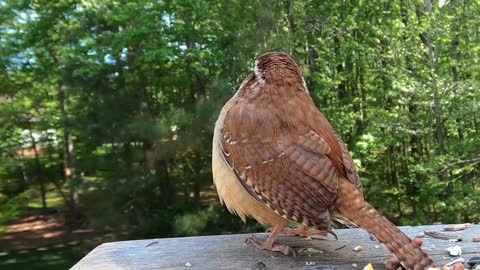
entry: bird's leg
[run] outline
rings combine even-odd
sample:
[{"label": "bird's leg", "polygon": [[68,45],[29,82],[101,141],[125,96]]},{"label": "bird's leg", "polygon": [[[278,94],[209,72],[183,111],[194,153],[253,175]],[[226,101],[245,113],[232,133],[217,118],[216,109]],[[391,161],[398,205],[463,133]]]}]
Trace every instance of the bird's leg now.
[{"label": "bird's leg", "polygon": [[303,224],[299,227],[295,229],[287,228],[283,228],[281,232],[282,234],[286,234],[288,236],[311,237],[310,236],[318,235],[320,236],[327,237],[329,233],[330,234],[337,240],[338,240],[338,238],[336,234],[331,230],[321,231],[323,230],[315,230],[317,229],[310,230],[308,226]]},{"label": "bird's leg", "polygon": [[268,237],[265,241],[263,241],[257,238],[253,235],[250,237],[246,239],[246,243],[252,244],[254,246],[259,249],[279,252],[285,255],[293,255],[295,258],[296,254],[292,248],[285,245],[275,244],[275,241],[278,236],[283,230],[283,226],[275,226],[274,228]]}]

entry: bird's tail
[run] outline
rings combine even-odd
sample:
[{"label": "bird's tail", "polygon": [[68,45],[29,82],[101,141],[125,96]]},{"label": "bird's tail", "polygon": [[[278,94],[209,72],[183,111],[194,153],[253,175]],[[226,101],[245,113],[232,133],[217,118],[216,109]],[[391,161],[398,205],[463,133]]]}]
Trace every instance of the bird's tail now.
[{"label": "bird's tail", "polygon": [[371,233],[395,255],[399,259],[401,264],[407,269],[412,270],[424,270],[434,266],[434,262],[420,247],[413,243],[411,239],[386,218],[366,202],[360,192],[346,179],[341,178],[339,181],[339,195],[337,201],[336,206],[341,215]]}]

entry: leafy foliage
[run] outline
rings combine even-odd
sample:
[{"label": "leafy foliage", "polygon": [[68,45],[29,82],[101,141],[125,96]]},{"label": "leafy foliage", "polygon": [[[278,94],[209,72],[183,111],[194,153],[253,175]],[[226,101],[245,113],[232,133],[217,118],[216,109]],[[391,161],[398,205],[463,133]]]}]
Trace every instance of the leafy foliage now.
[{"label": "leafy foliage", "polygon": [[[98,228],[125,230],[137,237],[184,235],[260,229],[253,223],[243,224],[219,206],[211,179],[211,141],[214,123],[220,109],[252,67],[254,58],[265,51],[282,50],[291,53],[303,67],[308,87],[314,100],[344,139],[360,171],[368,200],[397,223],[406,224],[479,221],[480,217],[480,157],[479,24],[480,4],[476,1],[272,1],[218,1],[214,0],[160,1],[79,1],[69,0],[47,1],[12,1],[0,1],[0,52],[0,159],[0,200],[5,203],[28,189],[43,189],[45,184],[53,184],[69,206],[77,204],[86,221]],[[1,206],[2,218],[14,210]]]}]

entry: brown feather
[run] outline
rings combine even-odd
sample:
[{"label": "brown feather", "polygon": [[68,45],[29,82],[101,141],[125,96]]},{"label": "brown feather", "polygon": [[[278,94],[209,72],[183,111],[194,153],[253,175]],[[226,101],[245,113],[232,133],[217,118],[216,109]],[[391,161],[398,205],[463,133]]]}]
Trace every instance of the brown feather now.
[{"label": "brown feather", "polygon": [[[332,218],[361,226],[372,233],[394,253],[408,269],[424,269],[420,267],[433,265],[431,259],[406,236],[384,217],[364,201],[361,182],[352,159],[343,142],[328,121],[316,107],[308,93],[299,67],[288,55],[281,53],[271,53],[262,56],[257,60],[254,72],[247,77],[235,95],[224,107],[215,128],[214,143],[213,175],[220,197],[231,211],[238,213],[243,219],[246,214],[252,216],[261,223],[273,225],[283,225],[289,221],[301,223],[323,230],[329,229]],[[238,194],[231,194],[233,188]],[[235,197],[242,195],[242,201]],[[227,180],[222,178],[229,175]]]},{"label": "brown feather", "polygon": [[339,195],[337,201],[336,206],[343,215],[349,219],[354,220],[356,224],[365,229],[372,234],[381,242],[399,259],[401,263],[406,269],[423,270],[433,266],[433,261],[426,253],[392,223],[366,202],[361,197],[357,188],[352,185],[348,180],[341,178],[340,181]]}]

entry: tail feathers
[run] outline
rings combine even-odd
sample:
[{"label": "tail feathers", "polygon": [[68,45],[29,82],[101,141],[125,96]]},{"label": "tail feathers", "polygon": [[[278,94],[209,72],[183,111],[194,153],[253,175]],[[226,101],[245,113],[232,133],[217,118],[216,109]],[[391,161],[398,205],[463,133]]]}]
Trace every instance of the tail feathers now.
[{"label": "tail feathers", "polygon": [[364,201],[360,193],[348,180],[340,179],[339,187],[340,193],[336,204],[337,208],[344,217],[371,233],[382,243],[399,259],[401,263],[406,269],[417,270],[423,270],[434,266],[434,262],[422,249],[412,242],[410,238],[401,231],[392,223],[371,206]]}]

